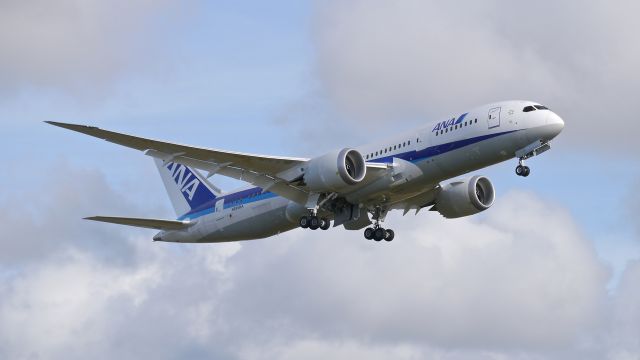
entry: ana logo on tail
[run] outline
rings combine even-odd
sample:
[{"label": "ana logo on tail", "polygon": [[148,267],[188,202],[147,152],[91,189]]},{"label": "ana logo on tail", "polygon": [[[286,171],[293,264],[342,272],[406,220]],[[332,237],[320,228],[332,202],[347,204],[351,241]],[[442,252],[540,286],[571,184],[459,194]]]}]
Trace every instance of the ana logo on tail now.
[{"label": "ana logo on tail", "polygon": [[178,186],[181,192],[183,192],[187,197],[189,201],[192,201],[200,183],[196,176],[185,166],[177,163],[172,162],[165,165],[165,168],[170,172],[172,177]]}]

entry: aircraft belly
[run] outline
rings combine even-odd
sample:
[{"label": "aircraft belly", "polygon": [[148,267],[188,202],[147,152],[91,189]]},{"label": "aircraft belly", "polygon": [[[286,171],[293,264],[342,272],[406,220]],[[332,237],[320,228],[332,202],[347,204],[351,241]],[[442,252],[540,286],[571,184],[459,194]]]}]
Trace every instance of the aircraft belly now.
[{"label": "aircraft belly", "polygon": [[435,156],[431,161],[427,160],[422,165],[425,175],[424,181],[437,183],[473,171],[507,160],[515,156],[515,150],[511,141],[507,141],[502,137],[496,137],[452,151]]},{"label": "aircraft belly", "polygon": [[278,198],[270,200],[263,201],[259,204],[246,206],[241,210],[232,212],[229,222],[223,227],[217,228],[212,232],[203,237],[199,242],[224,242],[259,239],[268,237],[296,228],[297,224],[289,221],[286,216],[286,207],[289,201],[283,198]]}]

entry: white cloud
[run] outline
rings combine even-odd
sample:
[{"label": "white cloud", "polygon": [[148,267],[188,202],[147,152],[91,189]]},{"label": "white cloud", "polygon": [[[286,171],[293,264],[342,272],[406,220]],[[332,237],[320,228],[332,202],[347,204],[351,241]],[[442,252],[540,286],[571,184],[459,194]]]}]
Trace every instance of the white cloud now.
[{"label": "white cloud", "polygon": [[48,262],[41,266],[28,267],[29,272],[21,275],[12,282],[10,290],[5,290],[0,305],[0,350],[4,358],[49,358],[53,356],[63,358],[65,353],[71,351],[84,351],[88,348],[97,346],[102,351],[108,351],[102,338],[111,323],[103,321],[108,318],[107,310],[111,303],[125,299],[134,309],[145,301],[146,289],[151,288],[160,280],[157,276],[161,273],[151,264],[135,269],[102,266],[92,261],[86,254],[72,252],[54,261]]},{"label": "white cloud", "polygon": [[640,214],[640,192],[637,190],[640,189],[640,178],[631,185],[627,192],[625,208],[625,213],[629,223],[634,224],[636,233],[636,239],[640,240],[640,224],[637,220],[638,214]]},{"label": "white cloud", "polygon": [[[132,250],[137,260],[135,264],[123,265],[103,262],[95,254],[73,250],[59,252],[55,255],[43,257],[40,263],[27,265],[20,268],[5,267],[4,270],[16,273],[8,276],[0,289],[0,357],[7,358],[83,359],[88,357],[98,359],[154,357],[159,358],[175,358],[181,353],[192,353],[209,342],[213,334],[211,328],[216,326],[218,293],[224,289],[227,281],[222,271],[225,258],[233,254],[236,244],[224,244],[216,248],[206,248],[181,254],[182,250],[169,244],[157,244],[136,239],[136,247]],[[216,346],[225,345],[215,341]],[[207,349],[209,355],[215,350]]]},{"label": "white cloud", "polygon": [[[333,229],[328,232],[295,231],[276,238],[238,244],[182,245],[150,243],[136,235],[114,234],[110,243],[129,242],[132,261],[121,263],[100,260],[101,249],[70,244],[51,253],[38,255],[39,262],[3,266],[3,284],[0,288],[0,355],[14,357],[73,358],[77,354],[85,358],[200,357],[261,359],[266,358],[309,358],[324,354],[338,359],[351,356],[412,358],[439,357],[443,359],[585,357],[594,347],[599,355],[611,351],[597,337],[609,329],[606,286],[608,273],[568,213],[559,207],[528,194],[514,193],[501,197],[497,205],[480,218],[447,221],[432,213],[388,219],[399,235],[393,243],[375,243],[361,239],[361,234]],[[614,324],[610,328],[618,331],[617,342],[632,340],[637,328]],[[621,295],[619,309],[632,306],[634,295]],[[55,240],[65,243],[63,231]],[[93,224],[96,231],[107,225]],[[19,323],[30,324],[12,331]],[[628,354],[636,349],[626,345]]]},{"label": "white cloud", "polygon": [[[3,241],[0,253],[0,265],[20,265],[34,261],[39,261],[48,255],[72,248],[94,251],[104,260],[120,263],[126,263],[132,260],[131,251],[132,241],[114,241],[114,238],[121,238],[128,232],[121,228],[113,227],[98,227],[81,218],[94,215],[96,211],[106,214],[136,215],[137,207],[129,203],[126,197],[114,191],[107,183],[103,173],[95,170],[84,170],[73,168],[62,161],[42,169],[48,176],[28,186],[25,190],[8,193],[0,201],[0,225],[3,229]],[[23,172],[18,171],[14,176],[24,176]]]},{"label": "white cloud", "polygon": [[82,98],[103,91],[112,87],[122,74],[156,65],[162,57],[158,56],[161,34],[157,21],[174,21],[180,13],[179,8],[171,1],[108,1],[90,0],[86,1],[66,0],[53,2],[44,0],[11,0],[0,3],[0,46],[3,54],[0,58],[0,91],[11,95],[20,90],[30,87],[61,90]]},{"label": "white cloud", "polygon": [[[293,242],[288,251],[277,257],[263,257],[269,244],[246,247],[230,264],[242,261],[243,270],[234,277],[239,294],[226,294],[236,299],[228,311],[238,317],[244,314],[261,324],[298,323],[302,334],[317,334],[331,338],[352,337],[380,342],[399,342],[429,343],[443,348],[504,349],[512,348],[557,350],[580,338],[582,332],[598,327],[608,274],[598,260],[593,250],[566,213],[527,195],[512,195],[500,199],[501,204],[489,214],[485,222],[464,220],[446,221],[432,214],[392,221],[398,231],[398,241],[392,244],[375,244],[361,240],[361,234],[345,233],[314,234]],[[253,286],[258,280],[255,274],[271,274],[257,287]],[[260,298],[259,307],[251,299]]]},{"label": "white cloud", "polygon": [[[360,234],[333,229],[328,232],[293,231],[276,238],[238,244],[184,245],[150,243],[150,232],[78,220],[97,211],[124,215],[144,214],[109,186],[99,172],[74,169],[65,165],[43,179],[48,190],[3,196],[0,205],[0,225],[4,229],[0,249],[0,355],[5,358],[264,358],[385,358],[498,359],[637,358],[640,353],[637,283],[640,279],[637,263],[630,263],[614,295],[607,294],[608,271],[596,255],[589,240],[564,208],[530,194],[514,193],[499,198],[496,206],[482,216],[450,221],[431,213],[389,219],[389,225],[398,231],[394,243],[367,243]],[[621,106],[635,94],[637,48],[630,39],[637,29],[632,3],[538,4],[535,9],[503,2],[457,5],[413,1],[391,2],[373,1],[333,2],[320,6],[316,24],[318,67],[327,97],[345,117],[376,122],[408,116],[432,117],[464,106],[517,95],[554,104],[588,143],[605,112],[616,109],[614,118],[627,118],[633,108]],[[0,4],[0,43],[9,55],[0,60],[4,91],[26,86],[52,87],[78,93],[109,82],[131,66],[130,59],[150,49],[144,44],[147,23],[158,13],[153,3],[14,2]],[[570,29],[565,20],[572,12],[577,17]],[[600,135],[620,130],[609,126]]]},{"label": "white cloud", "polygon": [[303,340],[282,346],[275,346],[267,351],[261,348],[255,349],[246,349],[240,354],[240,358],[245,360],[276,359],[289,360],[300,359],[317,360],[330,359],[338,360],[345,359],[398,359],[402,360],[421,359],[425,358],[420,349],[409,346],[382,346],[371,344],[365,344],[348,341],[349,342],[331,342],[316,340]]},{"label": "white cloud", "polygon": [[552,107],[567,120],[566,136],[573,142],[586,146],[606,141],[615,146],[630,147],[634,145],[631,138],[622,139],[619,135],[620,128],[640,130],[633,120],[633,93],[640,83],[635,67],[640,55],[640,45],[633,39],[640,27],[631,14],[638,13],[638,3],[629,1],[556,2],[546,1],[536,3],[535,10],[529,4],[495,0],[481,3],[445,3],[430,1],[353,0],[322,2],[318,4],[315,25],[318,73],[326,96],[347,119],[382,126],[416,118],[430,119],[469,107],[499,100],[518,98],[540,101]]},{"label": "white cloud", "polygon": [[610,324],[611,328],[607,338],[610,349],[608,356],[613,359],[632,359],[637,358],[640,354],[640,289],[637,284],[640,284],[640,261],[636,260],[629,263],[623,275],[613,300],[614,302],[612,319]]}]

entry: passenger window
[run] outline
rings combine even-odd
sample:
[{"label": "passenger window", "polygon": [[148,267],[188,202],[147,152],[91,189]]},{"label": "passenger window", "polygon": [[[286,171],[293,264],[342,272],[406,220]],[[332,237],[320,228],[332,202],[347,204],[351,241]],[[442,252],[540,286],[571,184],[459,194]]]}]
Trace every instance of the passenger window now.
[{"label": "passenger window", "polygon": [[475,119],[475,123],[477,123],[477,119]]},{"label": "passenger window", "polygon": [[397,148],[394,144],[394,150],[398,149]]}]

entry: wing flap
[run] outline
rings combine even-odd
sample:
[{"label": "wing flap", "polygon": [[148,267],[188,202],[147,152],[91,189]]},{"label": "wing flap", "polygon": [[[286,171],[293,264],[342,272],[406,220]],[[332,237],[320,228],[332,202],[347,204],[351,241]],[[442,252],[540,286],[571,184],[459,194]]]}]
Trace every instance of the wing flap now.
[{"label": "wing flap", "polygon": [[97,216],[84,218],[85,220],[89,220],[122,225],[138,227],[161,230],[183,230],[193,225],[194,223],[187,221],[168,220],[158,219],[141,218],[119,217]]}]

